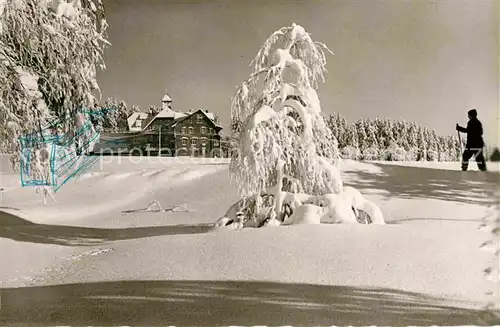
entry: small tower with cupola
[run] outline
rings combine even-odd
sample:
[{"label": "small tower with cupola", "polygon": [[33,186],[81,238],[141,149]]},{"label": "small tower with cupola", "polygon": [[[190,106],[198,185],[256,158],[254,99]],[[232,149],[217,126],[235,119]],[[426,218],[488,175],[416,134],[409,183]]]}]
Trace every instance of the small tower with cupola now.
[{"label": "small tower with cupola", "polygon": [[167,88],[161,102],[162,110],[169,110],[167,109],[173,110],[172,107],[172,100],[168,93],[168,92]]}]

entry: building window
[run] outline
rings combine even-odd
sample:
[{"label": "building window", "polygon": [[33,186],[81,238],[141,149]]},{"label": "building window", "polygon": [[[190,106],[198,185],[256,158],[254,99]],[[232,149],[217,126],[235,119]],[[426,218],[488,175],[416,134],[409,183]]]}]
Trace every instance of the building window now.
[{"label": "building window", "polygon": [[181,130],[181,132],[182,134],[186,134],[186,127],[182,127]]},{"label": "building window", "polygon": [[186,146],[187,144],[187,138],[182,138],[182,140],[181,141],[183,146]]},{"label": "building window", "polygon": [[203,119],[202,115],[197,115],[197,123],[202,123]]},{"label": "building window", "polygon": [[190,127],[188,128],[189,134],[193,134],[194,130],[194,128],[192,127]]},{"label": "building window", "polygon": [[219,141],[215,140],[213,142],[213,146],[216,147],[220,146],[219,145]]},{"label": "building window", "polygon": [[198,142],[198,139],[196,138],[192,138],[191,141],[192,146],[196,146]]},{"label": "building window", "polygon": [[205,138],[201,138],[201,144],[202,146],[206,146],[207,142],[207,139]]},{"label": "building window", "polygon": [[206,134],[206,127],[201,127],[201,134]]}]

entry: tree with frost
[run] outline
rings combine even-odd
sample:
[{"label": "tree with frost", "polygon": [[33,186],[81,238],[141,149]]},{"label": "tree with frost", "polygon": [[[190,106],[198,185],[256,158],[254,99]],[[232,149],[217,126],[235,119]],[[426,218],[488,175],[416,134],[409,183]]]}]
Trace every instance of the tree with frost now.
[{"label": "tree with frost", "polygon": [[254,227],[298,223],[318,223],[357,222],[352,206],[357,205],[359,209],[371,213],[372,222],[384,224],[383,216],[377,206],[364,198],[354,190],[345,191],[339,172],[340,159],[336,141],[323,119],[317,90],[319,81],[324,81],[326,61],[325,52],[330,52],[326,45],[313,41],[303,27],[294,24],[276,31],[266,40],[252,63],[254,70],[238,89],[231,105],[232,132],[235,145],[230,165],[230,173],[237,184],[242,199],[229,208],[225,216],[217,222],[215,226]]},{"label": "tree with frost", "polygon": [[365,127],[366,124],[364,119],[359,120],[355,122],[355,127],[357,132],[357,136],[359,148],[362,153],[365,150],[367,142],[366,128]]},{"label": "tree with frost", "polygon": [[385,140],[385,136],[384,127],[382,120],[377,116],[372,122],[375,134],[376,141],[379,146],[379,151],[383,149]]},{"label": "tree with frost", "polygon": [[448,136],[448,137],[450,141],[449,141],[452,145],[450,149],[451,153],[452,161],[461,161],[462,149],[464,146],[464,144],[459,141],[455,136],[450,136],[452,135]]},{"label": "tree with frost", "polygon": [[103,116],[103,125],[104,131],[109,132],[118,132],[119,114],[118,110],[119,106],[117,100],[108,97],[100,107],[101,110],[106,110],[106,112]]},{"label": "tree with frost", "polygon": [[151,105],[149,109],[149,114],[154,116],[158,114],[161,110],[161,108],[156,105]]},{"label": "tree with frost", "polygon": [[375,125],[375,121],[371,120],[367,120],[365,126],[365,132],[366,138],[365,143],[365,147],[363,151],[363,160],[378,160],[380,155],[379,144],[377,138],[377,131]]},{"label": "tree with frost", "polygon": [[328,115],[325,119],[327,124],[327,127],[331,130],[334,137],[337,140],[339,149],[343,148],[347,145],[348,141],[348,125],[346,119],[338,113]]},{"label": "tree with frost", "polygon": [[381,152],[381,159],[387,161],[407,161],[408,157],[406,150],[405,150],[394,142],[391,144],[385,149]]},{"label": "tree with frost", "polygon": [[444,147],[444,152],[446,159],[446,161],[456,161],[457,159],[455,155],[455,139],[454,141],[453,137],[447,136],[445,137],[443,137]]},{"label": "tree with frost", "polygon": [[102,124],[105,131],[110,132],[126,132],[128,129],[128,122],[127,120],[130,115],[135,112],[141,112],[138,106],[134,104],[130,109],[126,102],[122,100],[118,102],[117,100],[112,98],[108,98],[103,104],[98,106],[100,111],[103,112],[102,119]]},{"label": "tree with frost", "polygon": [[408,134],[409,134],[409,126],[407,122],[405,121],[400,121],[398,124],[398,135],[397,139],[398,145],[405,149],[405,150],[409,155],[410,151],[410,146]]},{"label": "tree with frost", "polygon": [[334,113],[327,116],[325,120],[327,126],[331,132],[333,137],[338,140],[340,131],[338,121],[339,114],[338,113]]},{"label": "tree with frost", "polygon": [[[20,144],[16,142],[20,136],[29,134],[33,140],[34,151],[44,151],[45,146],[43,139],[47,136],[41,131],[51,126],[52,133],[74,136],[79,125],[80,117],[78,112],[92,108],[100,94],[96,78],[97,68],[104,69],[103,50],[108,44],[105,32],[107,27],[102,0],[74,0],[70,3],[60,0],[18,0],[12,1],[0,0],[0,86],[0,125],[7,127],[0,130],[0,139],[10,140],[12,146],[17,149],[12,162],[16,168],[19,161]],[[48,170],[49,160],[42,160],[36,163],[36,168]],[[59,121],[57,126],[53,125],[55,121]],[[43,154],[35,157],[44,158]]]},{"label": "tree with frost", "polygon": [[440,135],[441,136],[437,136],[436,147],[437,149],[438,161],[447,161],[446,158],[447,157],[445,151],[446,153],[446,148],[445,139],[444,137]]},{"label": "tree with frost", "polygon": [[384,137],[384,146],[387,147],[388,147],[396,143],[396,139],[394,135],[394,132],[395,128],[392,120],[388,119],[385,121],[384,128],[385,132]]},{"label": "tree with frost", "polygon": [[135,113],[139,113],[140,111],[140,107],[137,105],[132,105],[131,109],[130,110],[129,114]]},{"label": "tree with frost", "polygon": [[346,137],[345,135],[346,142],[345,146],[341,149],[341,153],[343,158],[347,159],[358,160],[360,156],[360,153],[358,141],[356,128],[354,124],[352,124],[346,127]]},{"label": "tree with frost", "polygon": [[426,161],[427,159],[427,149],[425,137],[425,132],[423,127],[419,125],[416,129],[417,131],[416,146],[415,151],[416,149],[416,160],[419,161]]},{"label": "tree with frost", "polygon": [[125,101],[121,100],[118,104],[116,112],[117,127],[117,131],[122,132],[124,132],[128,130],[128,123],[127,119],[132,113]]},{"label": "tree with frost", "polygon": [[427,142],[428,146],[427,155],[427,160],[430,161],[439,161],[439,152],[438,141],[438,137],[435,131],[434,130],[430,131],[427,128],[427,136],[428,140]]},{"label": "tree with frost", "polygon": [[346,147],[349,142],[349,136],[350,138],[349,131],[349,127],[346,118],[340,115],[338,116],[339,136],[337,140],[340,149]]},{"label": "tree with frost", "polygon": [[352,124],[347,127],[346,145],[349,146],[351,146],[356,148],[359,149],[359,143],[356,128],[354,124]]}]

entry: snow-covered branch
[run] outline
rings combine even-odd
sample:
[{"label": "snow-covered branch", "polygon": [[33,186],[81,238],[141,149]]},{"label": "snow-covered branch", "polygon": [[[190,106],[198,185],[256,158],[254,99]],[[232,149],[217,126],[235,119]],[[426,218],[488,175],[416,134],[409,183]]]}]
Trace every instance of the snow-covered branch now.
[{"label": "snow-covered branch", "polygon": [[106,39],[106,25],[103,5],[101,0],[75,0],[68,2],[61,0],[48,1],[44,0],[17,0],[15,1],[0,1],[0,78],[2,82],[0,86],[0,127],[0,139],[9,139],[14,147],[19,136],[26,134],[33,134],[33,140],[42,137],[41,130],[56,120],[60,121],[59,131],[71,135],[75,133],[76,126],[73,118],[79,110],[92,108],[100,92],[96,77],[97,68],[104,68],[103,51],[110,44]]}]

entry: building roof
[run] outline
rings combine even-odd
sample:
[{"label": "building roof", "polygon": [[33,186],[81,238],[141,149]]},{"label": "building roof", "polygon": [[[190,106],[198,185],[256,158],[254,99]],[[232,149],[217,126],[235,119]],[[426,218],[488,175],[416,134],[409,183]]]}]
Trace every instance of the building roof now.
[{"label": "building roof", "polygon": [[155,117],[155,119],[158,118],[175,118],[173,119],[181,118],[187,115],[186,113],[182,113],[169,109],[163,109],[165,110],[161,110]]},{"label": "building roof", "polygon": [[221,128],[222,130],[222,127],[215,122],[215,115],[212,113],[207,112],[201,109],[198,110],[191,113],[188,113],[185,117],[181,117],[178,119],[176,119],[176,123],[172,126],[174,126],[178,123],[188,118],[197,113],[203,113],[215,126]]},{"label": "building roof", "polygon": [[[211,113],[204,110],[200,109],[196,111],[184,112],[178,112],[171,109],[164,109],[154,116],[153,116],[148,113],[144,112],[138,112],[134,113],[127,118],[128,127],[130,132],[140,132],[145,130],[152,124],[154,120],[159,119],[171,119],[175,122],[174,126],[178,123],[197,113],[202,113],[213,123],[216,128],[223,129],[216,121],[216,117],[214,113]],[[141,120],[141,127],[135,127],[136,120]]]},{"label": "building roof", "polygon": [[184,113],[176,112],[176,111],[169,109],[166,109],[162,110],[155,116],[150,120],[147,123],[142,129],[143,130],[144,130],[155,120],[159,118],[163,118],[176,120],[184,117],[188,114]]},{"label": "building roof", "polygon": [[140,127],[134,127],[135,124],[137,120],[142,120],[143,122],[147,120],[149,116],[149,114],[144,112],[133,112],[127,119],[127,123],[130,131],[140,131],[143,129]]}]

